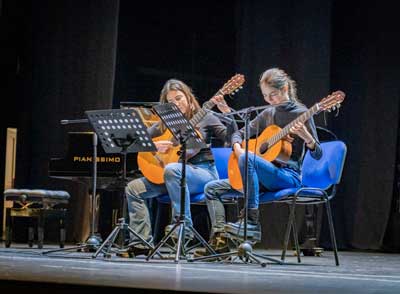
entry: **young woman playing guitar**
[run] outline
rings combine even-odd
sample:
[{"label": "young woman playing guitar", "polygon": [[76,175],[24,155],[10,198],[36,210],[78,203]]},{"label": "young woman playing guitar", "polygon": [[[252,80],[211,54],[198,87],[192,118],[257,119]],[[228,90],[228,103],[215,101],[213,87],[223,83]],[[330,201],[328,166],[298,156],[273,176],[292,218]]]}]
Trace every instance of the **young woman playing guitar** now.
[{"label": "young woman playing guitar", "polygon": [[[129,182],[126,188],[126,194],[130,221],[129,222],[130,227],[142,236],[146,240],[152,244],[152,236],[150,219],[148,209],[144,200],[148,198],[156,197],[168,193],[171,199],[172,211],[172,222],[174,222],[180,211],[180,194],[181,164],[177,162],[163,164],[161,170],[162,183],[154,183],[150,181],[145,177],[139,178]],[[232,135],[227,133],[227,127],[214,115],[210,113],[204,113],[192,91],[183,81],[172,79],[166,82],[161,92],[160,99],[160,103],[174,103],[189,121],[197,114],[202,113],[201,118],[195,127],[200,133],[207,144],[212,136],[224,141]],[[213,156],[209,147],[199,150],[187,150],[186,181],[186,191],[185,212],[187,225],[192,225],[190,209],[190,194],[203,192],[205,183],[219,178],[214,162]],[[148,130],[152,138],[158,137],[158,140],[154,140],[159,157],[173,149],[176,142],[172,142],[172,136],[161,139],[159,138],[166,130],[165,126],[160,122],[151,126]],[[209,102],[218,107],[221,112],[230,112],[230,109],[227,105],[223,97],[227,92],[220,90]],[[134,255],[148,253],[148,248],[140,248],[134,247],[131,251]],[[150,165],[153,163],[149,162],[143,165]],[[227,85],[229,89],[238,88],[236,86],[231,88]],[[152,171],[156,173],[156,167]],[[150,153],[146,155],[154,156]],[[189,238],[192,236],[185,236]]]},{"label": "young woman playing guitar", "polygon": [[[275,160],[269,161],[260,156],[261,151],[249,153],[248,169],[249,173],[248,182],[248,214],[247,231],[250,238],[260,239],[261,235],[258,206],[260,190],[268,190],[272,191],[299,186],[301,182],[300,168],[304,148],[308,148],[314,158],[318,159],[323,155],[319,144],[313,119],[309,117],[305,123],[299,121],[290,126],[289,133],[278,144],[287,146],[289,150],[282,158],[286,157],[284,162]],[[297,98],[295,81],[290,78],[282,69],[272,68],[265,71],[261,76],[259,84],[264,100],[272,106],[266,109],[256,116],[250,123],[249,137],[258,136],[270,126],[274,125],[278,127],[283,128],[308,110]],[[207,184],[205,188],[206,200],[212,223],[212,232],[210,243],[214,250],[220,253],[228,251],[227,241],[223,233],[228,232],[243,236],[243,226],[240,222],[225,224],[225,213],[222,198],[227,195],[232,196],[240,196],[240,189],[244,180],[245,156],[242,145],[244,130],[243,128],[232,135],[233,158],[239,169],[235,172],[229,171],[229,179],[216,180]],[[200,249],[195,252],[196,256],[208,255],[205,249]],[[258,145],[262,144],[262,139],[258,140]]]}]

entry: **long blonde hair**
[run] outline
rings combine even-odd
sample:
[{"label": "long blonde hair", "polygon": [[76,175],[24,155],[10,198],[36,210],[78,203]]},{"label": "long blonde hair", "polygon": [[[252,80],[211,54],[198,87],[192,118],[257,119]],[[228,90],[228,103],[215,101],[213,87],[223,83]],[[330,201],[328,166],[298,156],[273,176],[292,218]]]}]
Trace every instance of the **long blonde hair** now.
[{"label": "long blonde hair", "polygon": [[193,93],[191,88],[183,82],[179,80],[175,79],[171,79],[167,81],[166,82],[161,90],[160,99],[160,103],[168,103],[167,98],[167,96],[168,92],[174,90],[183,92],[186,97],[188,101],[189,106],[189,110],[187,114],[186,115],[188,119],[191,119],[196,112],[201,108],[196,98]]},{"label": "long blonde hair", "polygon": [[288,90],[289,99],[295,102],[300,102],[297,96],[297,90],[296,83],[284,70],[277,68],[272,68],[263,72],[260,78],[259,86],[266,85],[272,87],[276,89],[281,90],[286,86]]}]

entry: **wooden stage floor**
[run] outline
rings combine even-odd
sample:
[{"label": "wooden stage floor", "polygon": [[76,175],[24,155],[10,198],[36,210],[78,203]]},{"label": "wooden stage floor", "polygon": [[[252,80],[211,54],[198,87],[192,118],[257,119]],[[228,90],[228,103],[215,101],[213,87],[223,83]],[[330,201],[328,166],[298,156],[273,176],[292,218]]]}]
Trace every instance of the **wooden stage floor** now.
[{"label": "wooden stage floor", "polygon": [[[117,257],[113,253],[110,259],[100,255],[92,259],[93,253],[72,251],[55,252],[43,255],[42,252],[58,247],[46,244],[44,249],[29,248],[26,244],[12,244],[12,248],[6,248],[0,243],[0,290],[29,290],[30,293],[34,292],[59,294],[66,293],[96,293],[100,290],[112,291],[116,293],[163,293],[187,292],[224,293],[305,293],[309,294],[316,293],[364,293],[400,293],[400,254],[391,254],[363,252],[339,252],[340,266],[335,266],[333,253],[325,251],[321,257],[302,256],[302,263],[298,264],[292,251],[288,252],[287,263],[280,265],[269,261],[265,269],[256,264],[246,264],[237,259],[234,263],[218,262],[188,262],[183,260],[176,264],[172,259],[162,260],[157,257],[147,262],[144,257],[128,258]],[[258,253],[279,259],[280,250],[257,250]]]}]

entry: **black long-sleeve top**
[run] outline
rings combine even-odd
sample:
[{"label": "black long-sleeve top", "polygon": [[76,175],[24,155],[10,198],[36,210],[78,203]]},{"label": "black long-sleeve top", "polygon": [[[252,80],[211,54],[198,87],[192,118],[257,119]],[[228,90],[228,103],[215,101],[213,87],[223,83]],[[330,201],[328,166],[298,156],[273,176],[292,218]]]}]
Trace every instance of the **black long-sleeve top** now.
[{"label": "black long-sleeve top", "polygon": [[[269,107],[256,116],[256,118],[250,122],[249,129],[249,138],[257,136],[267,127],[272,124],[276,125],[283,128],[303,113],[307,111],[305,105],[290,101],[278,105],[274,107]],[[295,135],[292,144],[292,155],[287,163],[288,167],[300,172],[301,164],[303,158],[305,145],[302,139]],[[312,158],[319,159],[322,155],[322,150],[320,145],[312,116],[305,124],[315,141],[315,150],[310,150]],[[236,143],[242,143],[244,136],[244,128],[243,128],[233,133],[232,138],[232,146]]]}]

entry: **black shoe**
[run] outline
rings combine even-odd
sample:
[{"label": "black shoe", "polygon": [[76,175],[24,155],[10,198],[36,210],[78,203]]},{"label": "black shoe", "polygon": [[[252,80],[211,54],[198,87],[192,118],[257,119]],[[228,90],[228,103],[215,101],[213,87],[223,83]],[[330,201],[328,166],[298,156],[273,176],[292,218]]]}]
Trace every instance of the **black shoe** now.
[{"label": "black shoe", "polygon": [[146,256],[149,254],[150,250],[150,248],[145,248],[141,247],[131,246],[132,247],[128,247],[126,250],[118,252],[115,254],[119,257],[126,258],[132,258],[136,257],[140,255],[144,255]]},{"label": "black shoe", "polygon": [[146,248],[133,246],[131,247],[129,247],[128,252],[131,258],[132,257],[136,257],[140,255],[143,255],[148,256],[150,252],[151,249],[150,248]]}]

